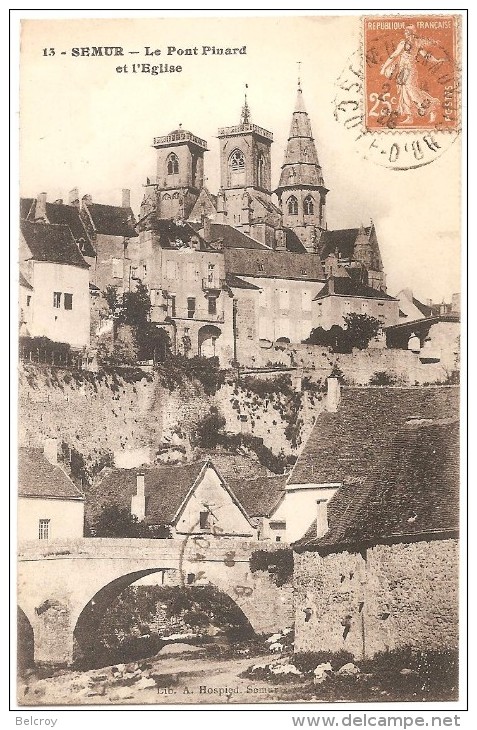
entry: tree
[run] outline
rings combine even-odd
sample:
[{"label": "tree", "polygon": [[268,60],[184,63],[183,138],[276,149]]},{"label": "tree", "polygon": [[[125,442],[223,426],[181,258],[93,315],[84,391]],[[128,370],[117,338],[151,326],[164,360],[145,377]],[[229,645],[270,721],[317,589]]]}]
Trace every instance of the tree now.
[{"label": "tree", "polygon": [[161,539],[170,537],[170,528],[166,525],[158,525],[151,528],[143,522],[139,522],[136,516],[131,514],[127,508],[122,508],[116,505],[103,506],[102,510],[93,523],[93,531],[96,537],[147,538],[154,538]]},{"label": "tree", "polygon": [[104,367],[120,367],[126,365],[135,365],[137,358],[137,349],[136,340],[133,333],[132,328],[124,326],[118,332],[116,338],[110,336],[101,338],[98,344],[97,351],[97,355],[98,363]]},{"label": "tree", "polygon": [[221,415],[216,407],[212,406],[209,412],[197,425],[196,433],[198,444],[203,448],[215,448],[220,441],[220,437],[226,423],[226,419]]},{"label": "tree", "polygon": [[344,317],[346,328],[351,345],[359,349],[364,349],[368,347],[369,342],[377,336],[381,329],[382,325],[380,321],[374,317],[364,314],[350,313]]}]

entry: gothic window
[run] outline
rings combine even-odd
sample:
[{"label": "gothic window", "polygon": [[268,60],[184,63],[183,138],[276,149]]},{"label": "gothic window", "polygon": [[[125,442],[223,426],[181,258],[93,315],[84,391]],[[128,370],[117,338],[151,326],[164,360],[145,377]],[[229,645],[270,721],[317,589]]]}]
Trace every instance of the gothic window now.
[{"label": "gothic window", "polygon": [[312,197],[311,196],[307,196],[304,201],[303,205],[304,207],[304,211],[305,215],[313,215],[314,213],[314,202]]},{"label": "gothic window", "polygon": [[260,187],[264,187],[265,181],[265,162],[263,154],[259,154],[257,161],[257,185]]},{"label": "gothic window", "polygon": [[245,168],[245,158],[242,152],[238,148],[231,153],[229,162],[230,168],[233,173],[243,171]]},{"label": "gothic window", "polygon": [[288,214],[291,215],[298,215],[298,202],[296,197],[295,196],[291,196],[288,200]]},{"label": "gothic window", "polygon": [[174,154],[176,153],[172,153],[168,156],[167,161],[167,171],[168,175],[178,174],[179,172],[179,162],[177,156]]},{"label": "gothic window", "polygon": [[228,164],[229,170],[229,181],[231,186],[241,187],[245,185],[246,178],[245,157],[244,153],[240,149],[235,149],[230,156]]}]

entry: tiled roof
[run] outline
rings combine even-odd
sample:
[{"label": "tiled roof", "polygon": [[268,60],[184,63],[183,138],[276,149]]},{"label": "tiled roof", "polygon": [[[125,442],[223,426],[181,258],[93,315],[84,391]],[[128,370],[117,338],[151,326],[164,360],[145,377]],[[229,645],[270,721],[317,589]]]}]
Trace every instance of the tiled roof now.
[{"label": "tiled roof", "polygon": [[46,203],[46,214],[49,222],[53,224],[61,224],[68,225],[74,238],[80,245],[83,255],[93,257],[97,254],[96,253],[90,241],[85,228],[79,214],[79,209],[75,206],[57,203]]},{"label": "tiled roof", "polygon": [[87,208],[90,215],[97,233],[107,235],[130,237],[136,237],[138,234],[134,227],[136,221],[133,213],[130,207],[115,206],[93,203],[88,203]]},{"label": "tiled roof", "polygon": [[242,276],[249,276],[261,278],[302,279],[300,280],[323,281],[324,277],[320,256],[313,254],[299,254],[287,252],[278,252],[273,250],[251,251],[240,249],[225,249],[225,264],[226,272]]},{"label": "tiled roof", "polygon": [[377,457],[408,419],[414,418],[429,419],[456,417],[459,412],[459,390],[457,386],[434,386],[401,388],[393,387],[343,388],[337,413],[324,412],[319,415],[288,480],[288,484],[362,483],[375,465]]},{"label": "tiled roof", "polygon": [[24,220],[21,223],[21,231],[34,260],[55,263],[72,265],[84,268],[89,268],[81,253],[72,235],[70,228],[65,225],[56,225],[44,223],[36,223]]},{"label": "tiled roof", "polygon": [[211,229],[211,240],[214,241],[222,239],[224,249],[253,249],[271,251],[268,247],[233,227],[227,224],[212,223],[210,227]]},{"label": "tiled roof", "polygon": [[306,253],[306,249],[297,235],[293,230],[289,228],[285,228],[286,246],[287,251],[294,253]]},{"label": "tiled roof", "polygon": [[432,312],[430,306],[425,305],[418,300],[414,297],[413,296],[412,301],[413,305],[418,308],[421,313],[426,317],[430,316]]},{"label": "tiled roof", "polygon": [[20,198],[20,219],[22,220],[27,218],[31,210],[33,203],[35,203],[35,198]]},{"label": "tiled roof", "polygon": [[126,469],[112,468],[106,470],[99,483],[88,492],[86,503],[88,517],[92,513],[97,514],[103,506],[109,506],[113,504],[121,508],[131,509],[131,497],[137,492],[137,474],[144,474],[145,480],[146,514],[145,521],[150,524],[171,524],[190,490],[208,461],[201,461],[184,465]]},{"label": "tiled roof", "polygon": [[328,281],[315,298],[317,300],[333,295],[379,299],[394,300],[396,299],[382,291],[374,289],[361,283],[350,277],[334,277],[334,291],[330,294]]},{"label": "tiled roof", "polygon": [[[342,258],[348,259],[353,257],[354,247],[355,242],[360,230],[359,228],[326,230],[322,234],[320,239],[321,257],[323,260],[337,249]],[[371,226],[363,229],[368,236],[370,232]]]},{"label": "tiled roof", "polygon": [[233,274],[226,274],[226,283],[229,287],[234,288],[244,289],[255,290],[259,291],[261,288],[249,282],[244,280]]},{"label": "tiled roof", "polygon": [[353,489],[349,486],[341,487],[330,502],[328,516],[330,529],[322,538],[316,538],[316,526],[312,525],[308,532],[296,545],[298,550],[314,549],[331,550],[341,547],[374,544],[384,541],[404,541],[427,538],[447,533],[456,534],[459,528],[459,420],[443,419],[410,423],[401,428],[383,451],[374,470],[363,484]]},{"label": "tiled roof", "polygon": [[83,499],[83,495],[64,471],[58,466],[52,465],[46,458],[41,448],[20,447],[18,458],[18,494],[22,497],[38,497],[68,499]]},{"label": "tiled roof", "polygon": [[33,288],[22,273],[23,272],[19,272],[19,285],[23,287],[33,291]]},{"label": "tiled roof", "polygon": [[250,517],[260,517],[269,516],[279,500],[284,494],[287,479],[286,475],[274,475],[248,479],[229,479],[228,482],[232,490]]}]

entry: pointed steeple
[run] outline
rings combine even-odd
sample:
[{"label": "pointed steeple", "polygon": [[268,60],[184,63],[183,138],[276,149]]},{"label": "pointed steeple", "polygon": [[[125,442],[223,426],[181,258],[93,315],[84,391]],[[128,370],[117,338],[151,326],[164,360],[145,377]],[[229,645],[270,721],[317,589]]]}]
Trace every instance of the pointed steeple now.
[{"label": "pointed steeple", "polygon": [[292,117],[287,146],[282,167],[279,185],[276,191],[284,217],[284,225],[293,229],[307,249],[315,251],[319,234],[317,230],[326,228],[325,213],[326,195],[328,190],[325,186],[321,167],[319,162],[309,117],[305,105],[300,78],[298,84],[295,108]]},{"label": "pointed steeple", "polygon": [[246,84],[245,89],[244,104],[242,108],[240,124],[243,125],[247,125],[251,123],[251,114],[250,109],[248,105],[247,94],[248,84]]},{"label": "pointed steeple", "polygon": [[305,107],[302,88],[299,80],[295,108],[293,113],[285,156],[280,179],[279,188],[285,188],[291,185],[298,187],[302,185],[325,186],[312,133],[311,124]]}]

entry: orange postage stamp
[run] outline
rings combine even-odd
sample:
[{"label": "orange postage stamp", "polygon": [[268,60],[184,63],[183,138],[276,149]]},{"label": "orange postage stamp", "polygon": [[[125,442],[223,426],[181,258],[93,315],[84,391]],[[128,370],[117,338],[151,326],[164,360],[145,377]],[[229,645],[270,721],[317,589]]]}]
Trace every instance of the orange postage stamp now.
[{"label": "orange postage stamp", "polygon": [[366,129],[371,131],[386,130],[458,130],[459,119],[458,22],[458,17],[450,15],[440,16],[401,16],[367,16],[363,19],[364,27],[364,112]]}]

